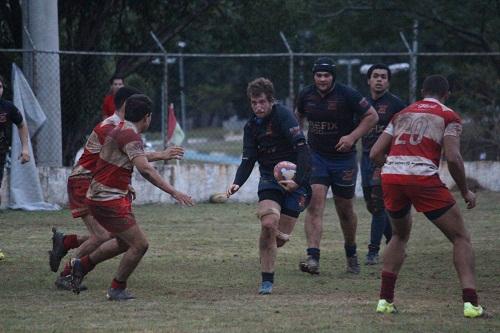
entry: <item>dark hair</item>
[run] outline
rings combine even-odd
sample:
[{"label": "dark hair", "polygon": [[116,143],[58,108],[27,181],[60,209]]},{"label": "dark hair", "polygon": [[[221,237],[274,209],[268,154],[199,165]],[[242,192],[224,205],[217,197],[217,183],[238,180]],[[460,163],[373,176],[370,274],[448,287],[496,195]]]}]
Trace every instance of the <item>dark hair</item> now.
[{"label": "dark hair", "polygon": [[254,80],[249,83],[247,87],[247,94],[248,98],[257,97],[264,93],[269,102],[274,100],[274,88],[273,84],[269,79],[263,78],[261,77]]},{"label": "dark hair", "polygon": [[153,103],[149,97],[143,94],[135,94],[131,96],[126,100],[125,111],[125,120],[133,122],[137,122],[141,120],[146,116],[152,113],[152,107]]},{"label": "dark hair", "polygon": [[426,77],[423,83],[422,92],[424,96],[431,96],[442,97],[446,95],[449,91],[449,84],[447,78],[442,75],[431,75]]},{"label": "dark hair", "polygon": [[124,77],[122,75],[118,74],[115,74],[110,78],[109,83],[111,85],[113,84],[114,80],[118,80],[118,79],[123,81],[124,83]]},{"label": "dark hair", "polygon": [[334,62],[331,58],[323,57],[321,57],[316,60],[312,68],[312,70],[313,74],[317,72],[330,72],[335,79],[336,73],[336,66]]},{"label": "dark hair", "polygon": [[6,85],[4,77],[0,75],[0,81],[2,84],[5,89],[5,87]]},{"label": "dark hair", "polygon": [[367,79],[370,79],[372,74],[374,70],[379,69],[388,71],[387,72],[388,79],[389,81],[391,80],[391,76],[392,74],[390,69],[387,65],[382,63],[378,63],[371,66],[368,70],[367,75]]},{"label": "dark hair", "polygon": [[117,109],[118,111],[129,97],[135,94],[141,94],[141,92],[137,89],[133,87],[129,86],[125,86],[120,88],[119,88],[114,97],[114,102],[116,111]]}]

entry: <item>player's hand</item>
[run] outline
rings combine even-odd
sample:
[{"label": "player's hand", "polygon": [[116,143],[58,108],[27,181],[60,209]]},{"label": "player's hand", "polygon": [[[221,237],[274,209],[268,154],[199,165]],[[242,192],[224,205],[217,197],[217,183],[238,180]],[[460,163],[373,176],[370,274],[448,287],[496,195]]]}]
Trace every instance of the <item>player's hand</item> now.
[{"label": "player's hand", "polygon": [[174,159],[179,160],[183,159],[184,153],[185,151],[183,147],[177,146],[171,146],[162,151],[161,153],[162,159],[165,160],[169,160]]},{"label": "player's hand", "polygon": [[347,135],[342,137],[341,137],[338,143],[335,147],[337,151],[342,152],[346,152],[350,151],[355,141],[354,138],[349,135]]},{"label": "player's hand", "polygon": [[30,161],[30,156],[28,151],[23,150],[19,156],[18,159],[20,160],[21,164],[24,164]]},{"label": "player's hand", "polygon": [[293,180],[281,180],[283,181],[279,181],[279,183],[286,191],[290,192],[294,192],[300,186]]},{"label": "player's hand", "polygon": [[134,188],[130,185],[128,187],[129,194],[133,202],[136,198],[136,192]]},{"label": "player's hand", "polygon": [[179,204],[191,207],[192,206],[194,206],[194,201],[193,203],[192,197],[184,193],[177,191],[176,191],[171,195]]},{"label": "player's hand", "polygon": [[468,190],[467,189],[467,193],[463,194],[462,193],[463,198],[467,205],[467,209],[471,209],[475,207],[476,205],[476,196],[472,191]]},{"label": "player's hand", "polygon": [[228,198],[239,190],[240,186],[235,184],[233,184],[229,186],[226,192],[226,194]]}]

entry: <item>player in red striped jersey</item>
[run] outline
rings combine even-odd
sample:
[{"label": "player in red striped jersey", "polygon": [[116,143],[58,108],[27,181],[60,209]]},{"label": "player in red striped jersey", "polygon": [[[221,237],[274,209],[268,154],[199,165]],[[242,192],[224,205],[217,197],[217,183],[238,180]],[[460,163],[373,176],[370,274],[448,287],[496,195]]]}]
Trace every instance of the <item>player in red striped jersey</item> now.
[{"label": "player in red striped jersey", "polygon": [[422,91],[424,99],[414,103],[395,115],[370,152],[370,157],[380,165],[385,161],[382,171],[382,183],[385,206],[390,217],[394,235],[385,249],[380,298],[376,312],[385,313],[396,312],[393,302],[396,279],[405,257],[405,250],[410,234],[412,221],[410,212],[412,204],[418,212],[423,212],[429,220],[439,228],[453,244],[454,263],[461,283],[465,317],[478,317],[485,314],[478,302],[476,289],[474,256],[469,233],[466,229],[459,208],[450,192],[439,178],[438,171],[442,150],[447,161],[449,171],[459,189],[468,209],[475,207],[476,203],[475,194],[468,189],[459,145],[462,128],[460,117],[452,110],[443,104],[449,96],[449,85],[447,79],[440,75],[431,75],[424,80]]},{"label": "player in red striped jersey", "polygon": [[[75,257],[79,258],[93,251],[101,244],[109,239],[109,234],[95,220],[90,213],[86,201],[86,194],[91,182],[93,173],[105,138],[110,131],[124,121],[126,99],[134,94],[140,93],[137,89],[130,87],[121,87],[115,95],[115,104],[117,108],[114,114],[96,125],[85,144],[83,153],[74,167],[68,180],[67,188],[70,208],[73,218],[81,217],[90,235],[64,234],[53,228],[53,247],[49,254],[49,263],[52,271],[57,272],[61,260],[70,249],[76,248]],[[166,151],[150,152],[145,153],[149,161],[166,160],[174,158],[181,159],[184,151],[181,147],[170,147]],[[69,280],[70,266],[68,261],[56,280],[55,285],[61,289],[70,289]]]},{"label": "player in red striped jersey", "polygon": [[178,191],[162,178],[156,170],[148,161],[140,134],[147,130],[151,121],[152,102],[146,95],[136,94],[128,98],[125,105],[125,120],[122,125],[115,127],[107,136],[99,154],[99,158],[95,167],[91,184],[87,193],[88,205],[92,215],[104,229],[114,237],[99,246],[96,250],[80,259],[76,258],[71,259],[72,273],[72,289],[79,294],[81,279],[98,263],[124,253],[116,274],[108,291],[108,300],[127,300],[134,297],[126,290],[126,282],[140,261],[147,250],[148,244],[146,237],[136,221],[131,207],[132,195],[130,189],[132,173],[135,166],[144,178],[170,195],[181,204],[191,206],[193,202],[190,196]]}]

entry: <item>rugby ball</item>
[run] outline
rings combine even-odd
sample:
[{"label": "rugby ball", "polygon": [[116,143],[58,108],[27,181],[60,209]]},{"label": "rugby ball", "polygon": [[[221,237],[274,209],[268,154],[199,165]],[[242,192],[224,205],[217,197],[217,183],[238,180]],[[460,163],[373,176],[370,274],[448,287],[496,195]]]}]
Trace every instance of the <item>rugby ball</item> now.
[{"label": "rugby ball", "polygon": [[222,193],[216,193],[212,194],[209,198],[209,202],[212,203],[225,203],[228,199],[226,193]]},{"label": "rugby ball", "polygon": [[287,161],[281,161],[275,165],[273,173],[274,173],[274,176],[277,181],[287,180],[291,180],[295,176],[296,170],[296,166],[294,163]]}]

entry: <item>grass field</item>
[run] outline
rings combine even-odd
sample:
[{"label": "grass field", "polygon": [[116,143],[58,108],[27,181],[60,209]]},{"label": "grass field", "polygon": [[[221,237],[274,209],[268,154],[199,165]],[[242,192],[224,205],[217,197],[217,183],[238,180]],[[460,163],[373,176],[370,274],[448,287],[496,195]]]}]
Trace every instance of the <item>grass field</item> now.
[{"label": "grass field", "polygon": [[[136,207],[136,216],[150,240],[150,248],[143,261],[129,281],[129,287],[138,299],[124,303],[107,302],[104,295],[119,261],[115,259],[100,265],[84,280],[89,290],[78,295],[56,290],[53,285],[56,275],[49,270],[47,256],[50,245],[51,227],[55,226],[67,232],[85,232],[80,220],[72,220],[68,211],[37,213],[14,211],[0,212],[0,245],[7,257],[0,264],[0,332],[21,331],[142,331],[175,332],[455,332],[500,332],[500,207],[500,193],[481,192],[479,196],[479,207],[465,213],[468,226],[472,233],[476,255],[478,286],[481,301],[495,317],[488,319],[467,320],[462,317],[461,293],[451,259],[451,246],[442,234],[420,215],[416,217],[407,259],[397,283],[396,300],[400,313],[396,315],[377,315],[374,310],[378,296],[380,267],[362,267],[361,275],[353,277],[344,273],[344,258],[341,233],[332,203],[328,203],[324,236],[322,246],[321,275],[313,277],[298,271],[298,262],[303,257],[305,245],[302,218],[291,241],[278,254],[274,295],[260,296],[255,293],[260,282],[257,246],[259,224],[254,215],[255,205],[248,204],[199,205],[193,208],[155,205]],[[369,233],[368,215],[359,199],[355,204],[359,216],[358,243],[360,257],[364,257]]]}]

